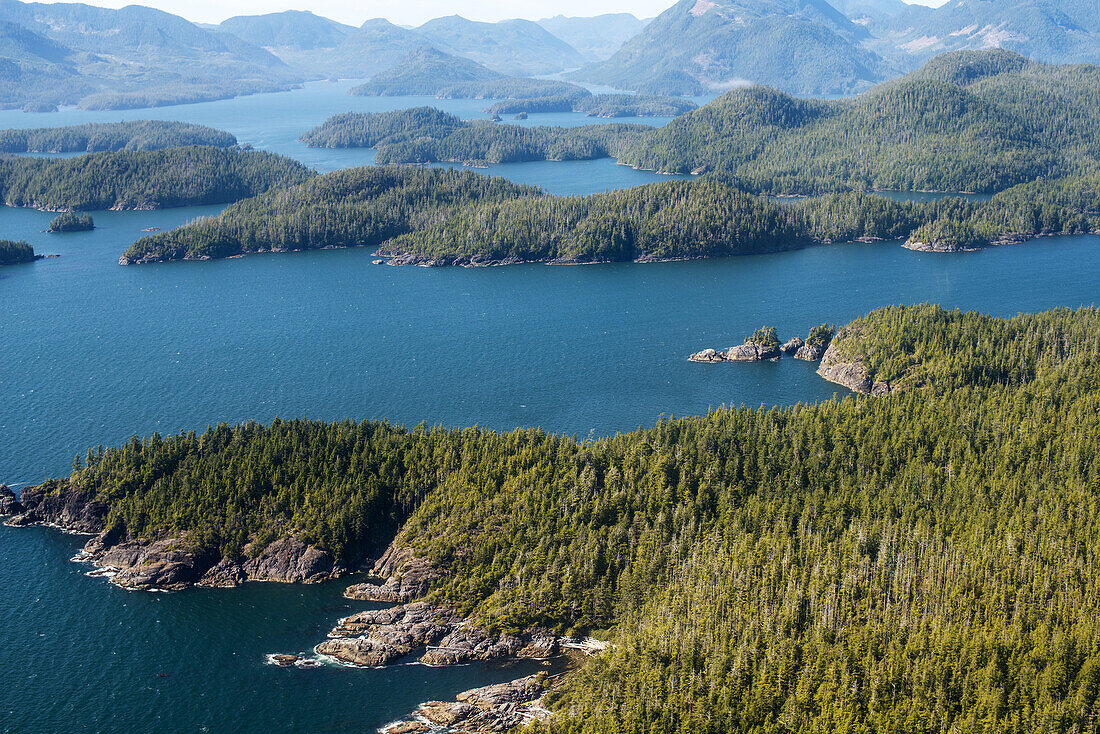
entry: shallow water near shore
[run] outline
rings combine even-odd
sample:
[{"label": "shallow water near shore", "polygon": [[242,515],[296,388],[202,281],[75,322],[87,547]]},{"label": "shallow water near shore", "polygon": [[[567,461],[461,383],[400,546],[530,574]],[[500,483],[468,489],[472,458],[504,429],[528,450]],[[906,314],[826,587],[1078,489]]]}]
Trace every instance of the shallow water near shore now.
[{"label": "shallow water near shore", "polygon": [[[42,233],[53,214],[0,207],[0,237],[29,240],[39,252],[62,257],[0,269],[0,481],[17,487],[67,473],[75,454],[140,435],[202,429],[213,423],[300,417],[484,426],[499,430],[531,425],[586,438],[653,424],[660,415],[696,415],[722,404],[779,405],[826,400],[846,391],[817,377],[814,365],[790,359],[758,364],[689,364],[685,357],[705,347],[728,348],[765,323],[786,339],[826,320],[840,325],[878,306],[927,301],[999,315],[1095,303],[1100,281],[1100,237],[1057,238],[957,255],[905,251],[897,242],[837,245],[777,254],[677,263],[434,269],[375,266],[368,249],[262,255],[222,261],[119,267],[117,257],[148,228],[166,229],[222,210],[217,206],[147,212],[95,212],[96,231],[60,235]],[[0,690],[0,731],[179,732],[368,732],[411,711],[419,702],[527,674],[538,666],[433,668],[413,664],[378,670],[278,668],[264,663],[266,653],[307,653],[339,618],[366,606],[341,599],[344,581],[319,586],[249,585],[236,590],[196,589],[170,594],[127,593],[86,574],[91,567],[68,562],[86,539],[43,528],[0,528],[0,667],[9,677]],[[293,155],[324,170],[371,160],[369,151],[310,151],[296,142],[297,134],[331,114],[364,105],[409,106],[409,99],[345,98],[337,84],[292,92],[155,110],[34,116],[2,111],[0,127],[148,118],[183,119],[230,129],[244,141]],[[659,179],[606,161],[500,165],[489,171],[565,193],[584,193]],[[439,103],[474,116],[486,101]]]}]

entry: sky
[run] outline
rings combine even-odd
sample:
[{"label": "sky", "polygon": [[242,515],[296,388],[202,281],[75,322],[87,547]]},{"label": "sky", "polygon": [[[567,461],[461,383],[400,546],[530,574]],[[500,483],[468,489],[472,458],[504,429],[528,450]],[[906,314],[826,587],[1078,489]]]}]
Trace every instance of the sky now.
[{"label": "sky", "polygon": [[[535,20],[560,14],[570,16],[588,16],[616,12],[629,12],[640,18],[653,17],[672,5],[676,0],[83,0],[89,4],[117,8],[132,4],[146,5],[179,15],[195,22],[216,23],[235,15],[249,15],[283,11],[288,9],[305,10],[356,26],[371,18],[383,17],[397,24],[417,25],[436,17],[458,14],[472,20],[495,21],[507,18],[526,18]],[[904,0],[929,5],[939,5],[947,0]]]}]

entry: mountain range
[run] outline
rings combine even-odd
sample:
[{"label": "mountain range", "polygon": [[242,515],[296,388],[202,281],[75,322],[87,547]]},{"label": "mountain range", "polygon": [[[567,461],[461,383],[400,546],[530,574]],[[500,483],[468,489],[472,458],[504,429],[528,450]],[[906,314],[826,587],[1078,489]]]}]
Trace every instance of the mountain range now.
[{"label": "mountain range", "polygon": [[62,103],[92,108],[146,107],[283,89],[313,78],[369,79],[424,47],[477,63],[505,77],[563,75],[570,80],[651,94],[701,95],[758,82],[793,94],[831,97],[857,93],[912,70],[943,51],[1003,47],[1044,63],[1100,62],[1100,15],[1095,0],[951,0],[938,9],[905,4],[902,0],[681,0],[649,22],[624,13],[583,18],[558,16],[537,21],[513,19],[489,24],[449,15],[409,29],[376,17],[355,28],[302,10],[230,18],[215,26],[202,26],[160,10],[134,5],[115,10],[80,4],[50,4],[0,0],[0,106],[47,111]]}]

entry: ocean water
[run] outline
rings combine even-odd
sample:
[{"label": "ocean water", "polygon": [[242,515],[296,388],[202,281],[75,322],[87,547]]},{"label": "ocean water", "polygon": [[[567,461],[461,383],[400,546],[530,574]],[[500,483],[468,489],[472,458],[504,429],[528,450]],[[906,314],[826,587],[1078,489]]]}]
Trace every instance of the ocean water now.
[{"label": "ocean water", "polygon": [[[630,430],[665,415],[698,415],[719,404],[781,405],[830,399],[846,391],[815,376],[814,365],[787,358],[776,363],[699,365],[685,361],[692,351],[738,343],[757,326],[773,325],[787,338],[822,322],[843,323],[881,305],[927,301],[1000,315],[1096,302],[1100,273],[1100,237],[1059,238],[959,255],[908,252],[894,242],[838,245],[777,254],[648,265],[521,266],[487,269],[433,269],[374,266],[368,249],[263,255],[213,262],[119,267],[116,258],[148,227],[168,228],[220,210],[220,206],[150,212],[95,212],[95,232],[45,235],[51,214],[0,207],[0,237],[29,240],[37,251],[61,257],[0,269],[0,481],[16,487],[67,473],[74,454],[139,435],[203,429],[212,423],[294,417],[371,419],[503,429],[530,425],[584,437]],[[170,594],[129,593],[84,575],[88,567],[67,562],[86,539],[43,528],[0,528],[0,667],[9,678],[0,689],[0,732],[181,732],[367,732],[412,710],[418,702],[531,672],[532,664],[504,670],[478,665],[440,670],[412,664],[383,670],[281,669],[264,664],[265,653],[309,651],[338,618],[363,607],[340,599],[345,582],[309,587],[255,584],[236,590],[192,590]],[[337,84],[295,92],[158,110],[37,116],[0,112],[0,126],[66,124],[80,120],[176,116],[230,129],[246,142],[307,156],[319,167],[349,165],[340,151],[310,151],[293,142],[299,131],[361,100],[336,96]],[[647,174],[595,164],[528,164],[495,170],[520,180],[553,181],[552,191],[584,191],[628,185]],[[402,107],[402,100],[368,100]]]},{"label": "ocean water", "polygon": [[[382,112],[420,106],[432,106],[466,119],[486,119],[484,110],[497,100],[450,100],[420,97],[363,97],[347,95],[347,90],[359,82],[346,80],[338,82],[313,82],[291,91],[161,108],[112,111],[86,111],[70,108],[47,114],[30,114],[17,110],[0,110],[0,129],[66,126],[91,122],[111,122],[140,119],[175,120],[206,125],[234,133],[239,142],[292,157],[321,172],[374,163],[374,151],[367,149],[334,149],[310,148],[297,140],[300,135],[335,114],[346,112]],[[589,194],[687,176],[668,176],[618,165],[611,158],[595,161],[545,162],[525,164],[504,164],[476,170],[489,175],[502,175],[517,181],[540,186],[555,194]],[[575,126],[614,122],[665,125],[671,118],[620,118],[608,120],[587,117],[580,113],[535,113],[524,121],[505,120],[502,124]]]}]

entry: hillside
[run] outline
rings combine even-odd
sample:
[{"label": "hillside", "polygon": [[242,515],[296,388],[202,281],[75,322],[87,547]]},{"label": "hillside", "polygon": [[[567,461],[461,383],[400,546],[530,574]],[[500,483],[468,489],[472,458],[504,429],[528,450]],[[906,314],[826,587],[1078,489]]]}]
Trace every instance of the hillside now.
[{"label": "hillside", "polygon": [[299,184],[312,176],[311,171],[292,159],[267,152],[197,146],[188,146],[161,150],[104,152],[62,159],[6,157],[0,160],[0,195],[6,205],[56,211],[122,209],[150,209],[233,202],[277,188]]},{"label": "hillside", "polygon": [[650,23],[607,61],[586,66],[571,77],[575,79],[653,94],[693,95],[749,82],[764,84],[798,94],[837,95],[862,91],[887,75],[881,59],[861,46],[868,32],[822,0],[720,0],[681,0]]},{"label": "hillside", "polygon": [[331,576],[387,551],[375,568],[411,599],[463,619],[465,632],[493,638],[539,628],[559,633],[594,634],[611,644],[557,682],[546,702],[553,716],[530,730],[554,733],[800,731],[888,731],[1090,731],[1100,698],[1100,574],[1090,540],[1100,533],[1100,473],[1094,460],[1100,428],[1100,316],[1095,309],[1061,310],[1001,319],[925,306],[881,309],[845,326],[836,339],[878,376],[896,368],[921,380],[891,394],[775,409],[723,408],[699,418],[662,419],[656,426],[587,442],[527,428],[502,434],[478,429],[402,428],[375,422],[276,421],[138,439],[76,459],[72,475],[23,490],[30,517],[103,533],[87,546],[100,555],[144,539],[145,566],[125,569],[113,581],[137,587],[248,578],[241,568],[268,549],[305,544],[309,558]]},{"label": "hillside", "polygon": [[219,24],[218,29],[231,34],[255,46],[265,48],[278,55],[281,50],[302,51],[337,47],[355,28],[314,14],[308,11],[288,10],[280,13],[234,16]]},{"label": "hillside", "polygon": [[501,73],[511,76],[528,76],[548,74],[579,67],[586,61],[578,51],[534,22],[523,20],[507,20],[496,23],[486,23],[467,20],[459,16],[450,16],[431,20],[417,28],[416,32],[437,48],[451,54],[471,59]]},{"label": "hillside", "polygon": [[597,61],[609,58],[628,40],[639,33],[649,21],[637,18],[629,13],[614,13],[588,17],[569,17],[561,15],[540,20],[538,24],[577,50],[589,61]]},{"label": "hillside", "polygon": [[114,123],[90,123],[72,126],[30,129],[25,128],[0,130],[0,153],[60,153],[132,150],[152,150],[191,145],[230,147],[238,142],[232,134],[206,126],[172,121],[140,120]]},{"label": "hillside", "polygon": [[982,52],[958,52],[936,58],[920,71],[851,99],[828,101],[798,99],[761,86],[734,90],[650,135],[620,160],[641,167],[673,172],[719,170],[731,172],[745,187],[777,193],[810,193],[841,188],[993,192],[1043,176],[1059,176],[1090,171],[1100,159],[1100,121],[1100,68],[1091,66],[1055,66],[1033,63],[1009,52],[995,50]]}]

